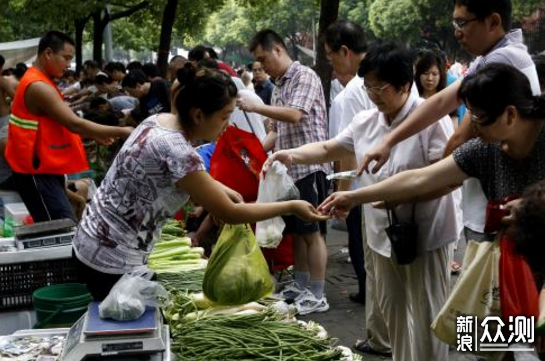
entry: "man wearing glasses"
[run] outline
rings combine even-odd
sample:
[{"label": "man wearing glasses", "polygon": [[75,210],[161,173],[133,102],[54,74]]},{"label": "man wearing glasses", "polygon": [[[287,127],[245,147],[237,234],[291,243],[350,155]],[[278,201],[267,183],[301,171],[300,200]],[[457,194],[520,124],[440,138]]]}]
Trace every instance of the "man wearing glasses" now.
[{"label": "man wearing glasses", "polygon": [[261,98],[266,105],[271,105],[271,101],[272,93],[274,88],[274,84],[270,81],[269,76],[264,70],[261,63],[256,60],[252,65],[252,69],[255,93]]},{"label": "man wearing glasses", "polygon": [[[524,44],[521,29],[510,30],[512,7],[511,0],[454,0],[453,24],[455,35],[463,49],[476,58],[466,74],[472,74],[489,63],[505,63],[516,67],[528,77],[535,95],[540,93],[539,82],[535,66]],[[383,138],[382,142],[368,153],[360,166],[360,170],[369,171],[370,162],[376,161],[372,166],[372,172],[376,174],[389,158],[392,147],[429,126],[459,106],[461,101],[456,97],[461,84],[459,80],[427,100],[398,127]],[[475,179],[469,179],[464,184],[464,201],[463,208],[466,239],[484,240],[485,209],[486,201],[480,185]],[[467,112],[462,122],[448,144],[444,154],[449,154],[460,145],[475,136],[470,122],[471,114]]]}]

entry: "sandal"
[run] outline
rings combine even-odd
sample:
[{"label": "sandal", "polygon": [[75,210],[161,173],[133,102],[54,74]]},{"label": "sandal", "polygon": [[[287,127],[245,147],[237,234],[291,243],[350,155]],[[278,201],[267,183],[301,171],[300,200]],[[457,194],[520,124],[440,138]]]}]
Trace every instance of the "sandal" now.
[{"label": "sandal", "polygon": [[371,346],[368,339],[364,340],[357,340],[354,346],[353,347],[354,350],[361,353],[371,354],[380,356],[385,357],[389,357],[393,356],[391,352],[381,352],[374,349]]},{"label": "sandal", "polygon": [[458,262],[454,261],[452,261],[450,266],[451,268],[451,275],[456,275],[460,274],[462,267]]}]

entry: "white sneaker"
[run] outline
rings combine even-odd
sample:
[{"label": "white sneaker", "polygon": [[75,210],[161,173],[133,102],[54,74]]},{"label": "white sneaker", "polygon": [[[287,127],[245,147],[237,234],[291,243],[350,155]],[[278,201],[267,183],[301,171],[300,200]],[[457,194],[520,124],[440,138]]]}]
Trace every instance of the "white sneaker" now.
[{"label": "white sneaker", "polygon": [[307,289],[295,300],[295,306],[298,312],[298,314],[303,315],[309,314],[315,312],[324,312],[329,310],[329,305],[325,296],[319,299],[315,297],[313,293]]},{"label": "white sneaker", "polygon": [[304,289],[301,289],[295,281],[290,281],[292,282],[287,283],[281,291],[274,295],[278,298],[283,298],[286,302],[290,303],[294,301],[304,293]]}]

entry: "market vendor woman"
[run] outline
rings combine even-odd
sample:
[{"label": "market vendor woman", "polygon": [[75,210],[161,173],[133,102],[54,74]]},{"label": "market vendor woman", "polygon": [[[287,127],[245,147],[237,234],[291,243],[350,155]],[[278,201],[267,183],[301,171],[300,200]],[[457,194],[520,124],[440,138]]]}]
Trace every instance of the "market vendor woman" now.
[{"label": "market vendor woman", "polygon": [[104,300],[111,288],[123,274],[138,266],[145,264],[161,231],[161,226],[191,199],[228,224],[250,223],[286,214],[292,214],[309,221],[323,221],[327,217],[318,213],[312,205],[303,201],[291,201],[275,203],[247,204],[241,202],[241,196],[211,178],[206,171],[203,161],[191,145],[191,141],[201,139],[211,141],[216,140],[228,125],[229,118],[234,109],[237,89],[230,77],[213,70],[196,70],[189,64],[178,72],[180,90],[174,101],[179,114],[157,114],[146,119],[130,136],[116,158],[96,194],[89,205],[75,236],[73,243],[80,281],[86,283],[95,300]]}]

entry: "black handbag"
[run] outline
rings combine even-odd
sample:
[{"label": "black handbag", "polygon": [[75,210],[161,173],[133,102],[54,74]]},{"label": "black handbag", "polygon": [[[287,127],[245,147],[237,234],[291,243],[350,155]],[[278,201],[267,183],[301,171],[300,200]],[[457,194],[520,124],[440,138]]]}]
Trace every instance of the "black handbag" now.
[{"label": "black handbag", "polygon": [[399,222],[394,209],[387,208],[387,210],[389,225],[385,230],[387,235],[391,242],[392,250],[396,257],[397,263],[400,265],[407,265],[412,263],[415,259],[417,255],[418,224],[415,221],[415,204],[413,204],[412,211],[412,217],[410,222]]}]

